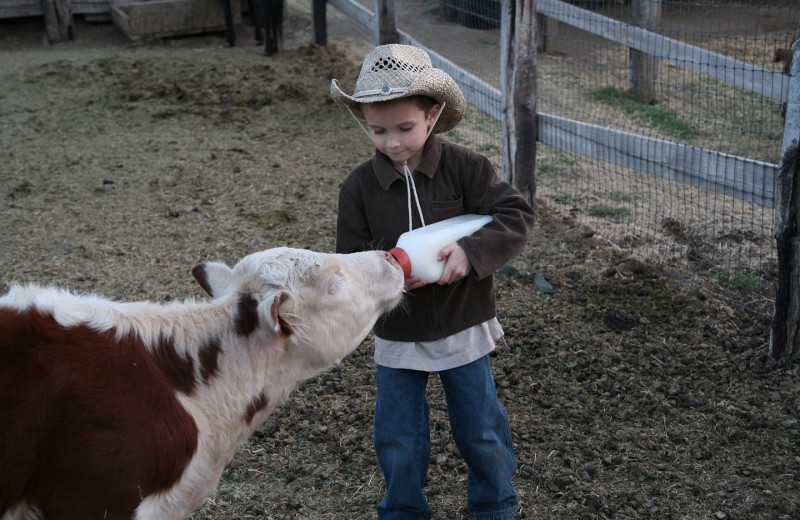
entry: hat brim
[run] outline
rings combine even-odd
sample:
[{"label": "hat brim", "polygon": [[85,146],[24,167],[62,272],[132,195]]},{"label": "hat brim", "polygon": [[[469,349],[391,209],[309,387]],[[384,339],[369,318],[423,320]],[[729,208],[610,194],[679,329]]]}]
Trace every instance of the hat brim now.
[{"label": "hat brim", "polygon": [[439,104],[444,103],[444,109],[433,129],[433,133],[443,133],[455,127],[462,120],[466,107],[466,101],[460,89],[450,75],[440,69],[429,68],[421,72],[405,92],[393,92],[389,94],[376,94],[361,96],[355,96],[345,93],[336,79],[332,79],[330,94],[335,103],[349,108],[355,116],[364,119],[361,104],[384,102],[419,95],[425,96],[435,99]]}]

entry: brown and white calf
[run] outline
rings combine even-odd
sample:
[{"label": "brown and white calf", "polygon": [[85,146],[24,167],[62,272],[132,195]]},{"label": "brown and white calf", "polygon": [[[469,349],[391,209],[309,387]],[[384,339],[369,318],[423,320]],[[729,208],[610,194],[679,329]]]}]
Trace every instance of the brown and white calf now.
[{"label": "brown and white calf", "polygon": [[340,360],[358,346],[381,314],[393,308],[403,297],[403,272],[388,253],[374,251],[340,256],[279,247],[247,256],[232,268],[214,261],[196,266],[192,274],[213,299],[164,305],[148,302],[123,303],[36,286],[14,286],[0,300],[0,516],[1,520],[34,519],[80,520],[97,519],[167,520],[184,518],[212,491],[236,450],[297,385]]}]

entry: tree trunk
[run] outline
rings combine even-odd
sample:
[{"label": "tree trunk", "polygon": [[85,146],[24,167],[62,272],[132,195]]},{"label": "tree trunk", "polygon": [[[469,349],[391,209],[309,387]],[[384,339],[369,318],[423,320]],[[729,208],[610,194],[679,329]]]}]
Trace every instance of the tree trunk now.
[{"label": "tree trunk", "polygon": [[775,300],[775,312],[772,324],[769,348],[769,354],[775,360],[787,360],[797,357],[800,352],[800,29],[792,46],[793,56],[785,121],[782,158],[777,181],[777,219],[775,235],[778,259],[778,283]]},{"label": "tree trunk", "polygon": [[504,145],[502,178],[509,182],[533,204],[536,190],[536,147],[538,132],[536,114],[537,105],[536,66],[536,0],[509,0],[503,2],[501,30],[501,80],[504,99],[503,114],[503,131]]}]

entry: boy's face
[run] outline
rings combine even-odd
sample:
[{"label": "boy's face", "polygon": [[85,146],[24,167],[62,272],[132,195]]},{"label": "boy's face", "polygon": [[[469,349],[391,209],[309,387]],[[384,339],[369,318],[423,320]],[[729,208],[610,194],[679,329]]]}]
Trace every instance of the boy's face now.
[{"label": "boy's face", "polygon": [[419,163],[430,126],[434,124],[440,105],[435,103],[427,113],[413,99],[402,98],[380,103],[371,103],[362,105],[362,110],[366,120],[372,142],[378,150],[388,156],[398,170],[402,170],[402,164],[407,161],[410,168],[415,168]]}]

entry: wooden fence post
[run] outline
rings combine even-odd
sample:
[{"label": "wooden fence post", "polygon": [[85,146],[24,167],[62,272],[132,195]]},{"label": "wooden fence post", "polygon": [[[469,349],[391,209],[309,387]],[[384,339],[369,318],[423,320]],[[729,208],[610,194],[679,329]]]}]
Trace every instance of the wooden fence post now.
[{"label": "wooden fence post", "polygon": [[377,21],[377,41],[378,45],[396,43],[399,41],[399,34],[396,23],[396,13],[394,0],[374,0],[375,10]]},{"label": "wooden fence post", "polygon": [[[639,102],[652,105],[656,102],[655,85],[658,74],[658,65],[659,61],[656,57],[646,54],[639,50],[630,48],[630,61],[631,91]],[[661,0],[632,0],[630,7],[630,24],[650,30],[657,28],[660,20],[661,8]]]},{"label": "wooden fence post", "polygon": [[536,191],[536,147],[538,132],[536,111],[537,105],[536,66],[536,0],[507,0],[502,3],[501,26],[501,88],[503,95],[503,159],[502,178],[509,182],[533,204]]},{"label": "wooden fence post", "polygon": [[460,14],[459,9],[456,4],[456,0],[438,0],[438,15],[439,19],[446,21],[453,22],[459,22]]},{"label": "wooden fence post", "polygon": [[49,43],[57,43],[73,39],[74,37],[74,27],[70,0],[41,0],[44,14],[46,36]]},{"label": "wooden fence post", "polygon": [[540,53],[552,55],[558,55],[557,45],[558,41],[559,20],[541,14],[537,14],[537,47]]},{"label": "wooden fence post", "polygon": [[769,347],[769,355],[775,360],[788,360],[800,355],[800,31],[799,29],[792,45],[793,60],[791,68],[785,120],[782,157],[777,182],[777,218],[775,235],[778,260],[778,281],[775,300],[775,312],[772,323]]},{"label": "wooden fence post", "polygon": [[326,0],[311,0],[312,33],[314,43],[318,45],[327,45],[326,8],[327,4]]}]

